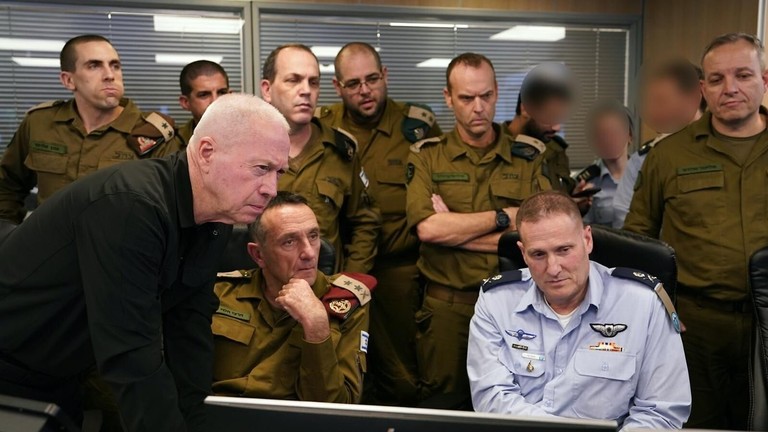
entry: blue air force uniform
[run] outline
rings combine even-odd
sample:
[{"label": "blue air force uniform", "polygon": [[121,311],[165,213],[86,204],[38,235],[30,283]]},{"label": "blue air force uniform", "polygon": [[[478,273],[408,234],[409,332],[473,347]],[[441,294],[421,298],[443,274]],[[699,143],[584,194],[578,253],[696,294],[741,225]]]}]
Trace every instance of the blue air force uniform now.
[{"label": "blue air force uniform", "polygon": [[526,269],[495,276],[487,280],[480,295],[470,327],[468,354],[468,373],[474,407],[476,411],[520,415],[616,420],[622,428],[650,428],[657,429],[680,428],[690,415],[691,391],[679,329],[679,322],[673,308],[667,309],[652,288],[658,282],[644,273],[625,269],[610,269],[591,261],[587,296],[563,327]]}]

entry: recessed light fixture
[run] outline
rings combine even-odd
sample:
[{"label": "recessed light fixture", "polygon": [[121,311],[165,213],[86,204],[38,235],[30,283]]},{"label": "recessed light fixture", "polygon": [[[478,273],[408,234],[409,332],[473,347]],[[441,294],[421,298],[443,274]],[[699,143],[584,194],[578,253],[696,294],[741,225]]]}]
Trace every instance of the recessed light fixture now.
[{"label": "recessed light fixture", "polygon": [[565,38],[565,27],[518,25],[493,35],[488,39],[495,40],[524,41],[534,41],[551,42],[560,40]]},{"label": "recessed light fixture", "polygon": [[14,57],[16,56],[10,58],[13,62],[20,66],[27,67],[43,67],[60,68],[60,60],[57,58],[48,58],[26,57]]},{"label": "recessed light fixture", "polygon": [[155,55],[155,63],[159,64],[176,65],[185,65],[198,60],[208,60],[217,63],[221,63],[223,56],[211,55],[181,54],[169,54],[159,53]]},{"label": "recessed light fixture", "polygon": [[311,51],[319,58],[335,58],[338,53],[342,47],[340,46],[312,46]]},{"label": "recessed light fixture", "polygon": [[448,58],[431,58],[416,64],[416,68],[446,68],[450,63],[452,59]]},{"label": "recessed light fixture", "polygon": [[192,16],[162,15],[154,15],[154,31],[159,32],[207,33],[226,34],[239,34],[245,20],[237,18],[219,18]]},{"label": "recessed light fixture", "polygon": [[319,67],[319,71],[322,73],[334,73],[335,71],[335,67],[333,63],[325,64],[320,63]]},{"label": "recessed light fixture", "polygon": [[390,22],[390,27],[411,27],[434,28],[460,28],[465,29],[469,27],[467,24],[450,23],[424,22]]},{"label": "recessed light fixture", "polygon": [[65,41],[55,40],[34,39],[20,38],[4,38],[0,37],[0,50],[23,51],[48,52],[60,52],[65,44]]}]

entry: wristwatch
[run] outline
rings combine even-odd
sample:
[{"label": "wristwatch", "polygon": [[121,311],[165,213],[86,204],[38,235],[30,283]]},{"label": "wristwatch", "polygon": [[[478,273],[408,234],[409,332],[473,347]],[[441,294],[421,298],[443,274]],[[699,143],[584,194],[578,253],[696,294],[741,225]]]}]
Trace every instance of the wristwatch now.
[{"label": "wristwatch", "polygon": [[496,229],[498,231],[503,231],[507,229],[511,225],[511,220],[508,214],[504,210],[498,209],[496,212],[496,219],[495,217]]}]

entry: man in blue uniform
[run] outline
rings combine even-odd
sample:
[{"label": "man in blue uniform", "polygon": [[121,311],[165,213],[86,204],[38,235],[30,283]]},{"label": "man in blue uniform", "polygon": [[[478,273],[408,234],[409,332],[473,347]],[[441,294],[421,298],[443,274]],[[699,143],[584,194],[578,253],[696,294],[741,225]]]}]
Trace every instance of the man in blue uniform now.
[{"label": "man in blue uniform", "polygon": [[616,420],[622,428],[646,428],[659,429],[680,428],[690,415],[691,392],[676,312],[663,289],[653,292],[658,280],[641,272],[622,268],[609,269],[588,259],[592,246],[591,228],[583,225],[577,205],[568,197],[558,192],[543,192],[532,196],[522,203],[516,217],[521,239],[519,244],[529,268],[493,276],[484,283],[470,327],[468,369],[474,408],[478,411],[522,415]]}]

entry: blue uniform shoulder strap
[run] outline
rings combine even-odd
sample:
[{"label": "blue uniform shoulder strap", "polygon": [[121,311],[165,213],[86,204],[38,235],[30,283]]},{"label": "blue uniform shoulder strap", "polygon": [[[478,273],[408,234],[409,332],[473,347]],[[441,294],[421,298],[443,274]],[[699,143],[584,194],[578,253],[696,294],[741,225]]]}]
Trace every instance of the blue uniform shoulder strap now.
[{"label": "blue uniform shoulder strap", "polygon": [[506,271],[491,277],[485,279],[481,287],[482,291],[485,292],[498,286],[505,284],[513,283],[522,281],[522,271],[518,270],[514,270],[512,271]]},{"label": "blue uniform shoulder strap", "polygon": [[662,302],[669,316],[676,331],[680,334],[680,321],[672,301],[659,279],[647,273],[635,269],[620,267],[616,267],[611,272],[612,276],[624,279],[635,281],[653,289]]}]

